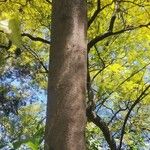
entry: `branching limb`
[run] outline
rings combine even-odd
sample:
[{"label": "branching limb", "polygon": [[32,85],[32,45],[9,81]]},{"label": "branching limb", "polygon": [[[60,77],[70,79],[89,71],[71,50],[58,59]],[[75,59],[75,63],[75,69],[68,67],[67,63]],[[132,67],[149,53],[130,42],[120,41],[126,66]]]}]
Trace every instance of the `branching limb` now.
[{"label": "branching limb", "polygon": [[112,32],[113,30],[114,25],[116,17],[116,15],[114,13],[111,18],[109,27],[108,32]]},{"label": "branching limb", "polygon": [[[87,108],[87,116],[90,121],[91,121],[100,128],[103,133],[104,136],[111,150],[116,150],[116,144],[114,138],[113,138],[109,129],[106,123],[102,120],[100,116],[97,115],[94,111],[95,106],[94,103],[94,94],[91,88],[91,80],[89,70],[87,73],[87,90],[88,94],[89,104]],[[89,66],[89,62],[88,61],[87,67]]]},{"label": "branching limb", "polygon": [[117,150],[116,143],[113,137],[112,136],[110,131],[107,125],[102,119],[101,117],[96,114],[96,113],[91,110],[93,109],[88,108],[87,111],[87,116],[90,121],[91,121],[100,128],[103,133],[104,136],[111,150]]},{"label": "branching limb", "polygon": [[150,26],[150,22],[144,25],[134,26],[136,27],[132,26],[129,26],[124,29],[114,32],[110,31],[112,32],[108,31],[105,33],[96,37],[89,42],[88,45],[88,53],[92,47],[98,42],[103,40],[104,39],[113,35],[116,35],[121,34],[125,32],[130,31],[141,28],[145,27],[149,27]]},{"label": "branching limb", "polygon": [[115,6],[114,11],[110,20],[108,32],[113,32],[113,30],[116,18],[116,14],[117,14],[120,8],[119,9],[120,5],[120,1],[115,1]]},{"label": "branching limb", "polygon": [[122,141],[124,136],[126,124],[130,115],[130,114],[134,108],[143,98],[147,96],[147,92],[146,94],[147,91],[150,87],[150,85],[148,85],[139,96],[132,105],[129,110],[125,117],[125,118],[122,128],[121,132],[120,143],[118,149],[119,150],[121,150],[122,145]]},{"label": "branching limb", "polygon": [[100,0],[97,0],[97,8],[92,16],[88,22],[88,29],[93,22],[99,13],[101,9],[100,6]]},{"label": "branching limb", "polygon": [[121,108],[117,111],[115,113],[112,117],[108,123],[108,126],[114,119],[115,117],[116,119],[117,114],[122,111],[124,111],[128,109],[128,107],[124,108]]},{"label": "branching limb", "polygon": [[42,42],[46,44],[50,44],[50,41],[44,39],[39,37],[35,37],[28,33],[27,33],[20,34],[23,36],[24,38],[24,36],[29,38],[34,41],[38,41]]},{"label": "branching limb", "polygon": [[98,106],[97,104],[97,108],[99,105],[99,110],[101,107],[112,94],[122,85],[126,82],[130,80],[128,79],[130,79],[141,71],[145,69],[150,63],[147,64],[143,66],[143,67],[138,70],[134,72],[128,77],[124,80],[116,87],[113,89],[115,90],[113,90],[109,93],[107,97],[106,96]]},{"label": "branching limb", "polygon": [[110,3],[106,5],[101,8],[100,4],[100,0],[97,0],[97,8],[90,19],[89,18],[88,24],[88,28],[89,28],[96,18],[101,11],[107,7],[113,4],[113,1]]}]

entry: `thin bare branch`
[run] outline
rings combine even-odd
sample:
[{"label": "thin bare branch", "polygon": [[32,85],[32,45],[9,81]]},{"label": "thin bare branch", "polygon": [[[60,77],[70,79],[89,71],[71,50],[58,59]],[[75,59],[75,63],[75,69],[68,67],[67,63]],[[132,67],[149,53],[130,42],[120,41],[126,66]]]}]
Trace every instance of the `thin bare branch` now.
[{"label": "thin bare branch", "polygon": [[36,60],[38,60],[41,65],[47,74],[49,71],[48,70],[39,57],[36,52],[31,49],[32,48],[26,47],[24,44],[23,46],[27,51],[33,55]]},{"label": "thin bare branch", "polygon": [[108,126],[114,119],[115,117],[116,119],[117,114],[122,111],[124,111],[128,109],[128,107],[124,108],[121,108],[117,111],[115,113],[111,118],[109,122],[108,121]]},{"label": "thin bare branch", "polygon": [[139,96],[132,105],[129,110],[125,117],[121,132],[120,143],[118,149],[119,150],[121,150],[122,145],[122,141],[124,136],[126,124],[130,115],[130,114],[134,108],[142,99],[148,95],[149,94],[146,94],[147,91],[150,87],[150,85],[148,85]]}]

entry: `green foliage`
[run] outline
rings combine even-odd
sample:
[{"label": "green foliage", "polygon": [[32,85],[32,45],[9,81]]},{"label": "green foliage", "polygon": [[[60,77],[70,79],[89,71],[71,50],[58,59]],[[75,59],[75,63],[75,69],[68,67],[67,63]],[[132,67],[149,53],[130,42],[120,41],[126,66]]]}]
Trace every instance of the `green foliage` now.
[{"label": "green foliage", "polygon": [[[113,33],[126,29],[136,28],[119,34],[113,34],[97,42],[90,50],[88,59],[89,63],[88,69],[91,77],[91,85],[94,95],[94,102],[96,105],[95,112],[100,115],[107,124],[117,143],[119,143],[120,133],[126,114],[145,88],[149,84],[150,78],[149,74],[150,56],[149,45],[150,35],[150,31],[148,27],[142,27],[150,21],[149,11],[150,7],[148,1],[135,0],[127,1],[121,1],[119,4],[119,8],[116,12],[116,5],[115,1],[107,0],[101,0],[100,11],[95,19],[88,29],[88,40],[89,42],[96,37],[101,35],[105,35],[108,31],[112,16],[115,12],[116,18],[113,27]],[[50,41],[51,13],[51,5],[45,0],[34,0],[30,1],[22,0],[10,0],[12,1],[0,2],[0,79],[2,78],[1,83],[5,84],[6,81],[10,86],[10,75],[13,80],[19,80],[22,87],[24,78],[30,81],[27,87],[32,87],[36,92],[39,89],[46,90],[47,86],[47,73],[49,53],[49,45],[38,39]],[[44,129],[44,123],[40,121],[38,113],[43,109],[41,105],[36,103],[32,104],[28,102],[28,106],[20,106],[18,110],[18,115],[12,117],[4,115],[0,119],[0,125],[4,126],[5,131],[0,138],[0,148],[10,144],[13,149],[21,149],[23,145],[24,145],[31,149],[35,150],[39,148],[42,141]],[[123,143],[126,147],[126,149],[137,149],[144,146],[147,137],[142,135],[148,135],[149,127],[149,110],[150,100],[149,89],[132,111],[126,125]],[[88,150],[96,150],[100,148],[107,149],[105,138],[99,128],[88,122],[86,133]],[[88,21],[97,9],[97,0],[88,0]],[[27,88],[23,88],[20,98],[24,102],[24,98],[29,96],[31,92],[27,92]],[[9,135],[10,139],[9,143],[5,141],[5,135]],[[23,33],[28,33],[32,37],[23,36]],[[16,121],[15,128],[13,118],[20,118]],[[20,93],[14,92],[17,98]],[[1,98],[0,100],[0,110],[2,107]],[[16,75],[12,75],[14,71],[16,71]],[[9,89],[13,92],[13,87]],[[8,73],[11,69],[13,72]],[[118,115],[114,116],[115,112]],[[9,93],[7,90],[5,94]],[[12,44],[9,43],[10,40]]]},{"label": "green foliage", "polygon": [[9,20],[9,29],[11,30],[10,37],[9,37],[11,41],[12,41],[15,46],[16,44],[16,47],[21,48],[21,42],[22,44],[21,39],[22,41],[21,34],[20,23],[18,19],[19,18],[13,18]]},{"label": "green foliage", "polygon": [[[5,126],[5,130],[3,134],[5,134],[13,139],[11,142],[13,148],[17,150],[18,149],[19,149],[24,145],[29,148],[33,150],[36,150],[42,146],[41,144],[43,140],[44,127],[43,120],[44,119],[39,120],[40,118],[39,116],[38,118],[38,113],[42,110],[42,106],[41,106],[38,104],[34,104],[31,106],[26,106],[21,108],[18,113],[18,118],[17,116],[13,116],[12,119],[7,118],[9,117],[4,117],[0,120],[3,124]],[[2,144],[2,148],[3,147],[7,145],[8,147],[8,142],[3,142]],[[14,122],[16,117],[17,117],[18,119],[16,123]]]},{"label": "green foliage", "polygon": [[89,123],[88,122],[86,130],[86,134],[87,142],[86,140],[87,148],[89,150],[99,150],[100,146],[100,140],[102,143],[102,137],[101,139],[102,133],[99,131],[101,130],[94,125],[95,124]]}]

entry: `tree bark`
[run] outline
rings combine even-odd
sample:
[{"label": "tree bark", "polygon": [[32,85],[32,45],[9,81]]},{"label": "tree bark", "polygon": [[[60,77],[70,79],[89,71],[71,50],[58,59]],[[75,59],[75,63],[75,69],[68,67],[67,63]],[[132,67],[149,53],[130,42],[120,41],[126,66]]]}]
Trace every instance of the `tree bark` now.
[{"label": "tree bark", "polygon": [[52,3],[53,10],[52,11],[51,44],[49,72],[48,85],[48,92],[47,115],[45,135],[45,150],[85,150],[85,136],[86,114],[86,108],[85,104],[86,94],[86,81],[87,69],[86,65],[87,55],[87,47],[86,34],[87,28],[86,5],[86,1],[82,0],[54,0]]}]

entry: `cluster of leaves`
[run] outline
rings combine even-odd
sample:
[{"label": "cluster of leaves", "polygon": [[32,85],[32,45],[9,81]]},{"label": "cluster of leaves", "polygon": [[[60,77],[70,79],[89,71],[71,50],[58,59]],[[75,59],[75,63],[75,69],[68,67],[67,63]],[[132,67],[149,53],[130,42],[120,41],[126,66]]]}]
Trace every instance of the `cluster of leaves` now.
[{"label": "cluster of leaves", "polygon": [[0,149],[31,149],[35,150],[39,149],[43,149],[43,142],[45,115],[45,93],[47,86],[47,74],[49,42],[50,11],[51,7],[48,2],[44,1],[28,1],[24,0],[22,1],[12,1],[0,2],[0,8],[1,12],[0,21],[0,119]]},{"label": "cluster of leaves", "polygon": [[[150,60],[149,47],[149,35],[147,34],[149,31],[149,22],[150,16],[147,10],[150,8],[149,3],[144,1],[126,1],[89,1],[89,24],[89,42],[89,68],[90,80],[91,84],[89,88],[90,93],[92,93],[94,108],[95,112],[102,118],[109,128],[112,133],[112,136],[116,142],[116,145],[125,147],[123,149],[138,149],[143,147],[147,143],[149,128],[147,125],[149,124],[149,111],[143,111],[148,109],[150,101],[149,96],[149,65]],[[95,19],[92,23],[90,22],[94,15],[97,15]],[[138,122],[131,122],[135,119]],[[146,115],[147,119],[143,121]],[[140,115],[142,119],[138,119]],[[99,127],[102,126],[100,122]]]}]

